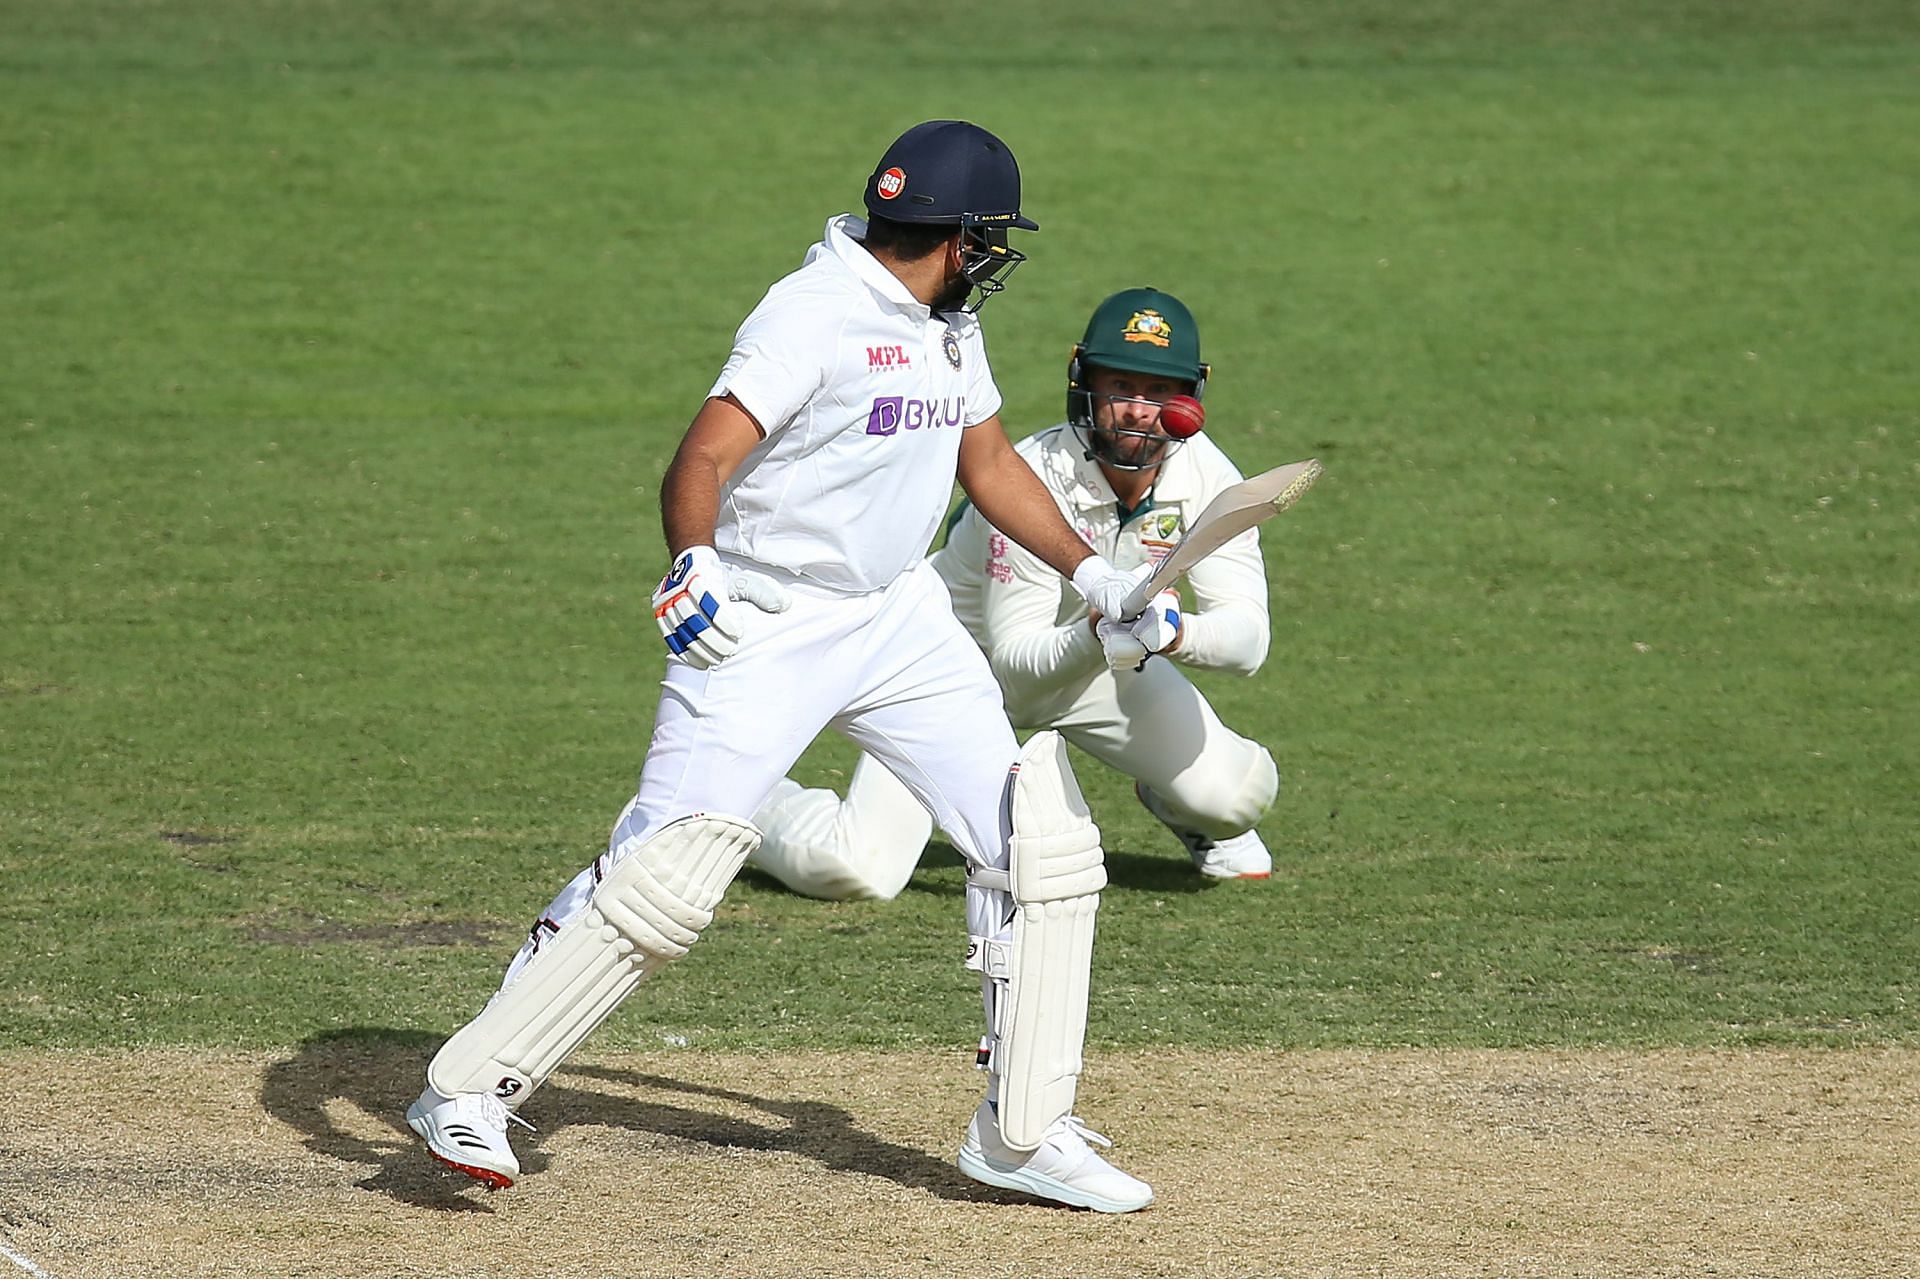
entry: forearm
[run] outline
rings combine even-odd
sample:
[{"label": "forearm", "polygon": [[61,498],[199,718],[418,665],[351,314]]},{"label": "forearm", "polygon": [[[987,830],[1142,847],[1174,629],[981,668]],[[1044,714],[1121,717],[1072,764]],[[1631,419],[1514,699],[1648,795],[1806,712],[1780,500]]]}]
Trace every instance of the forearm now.
[{"label": "forearm", "polygon": [[1117,614],[1128,608],[1137,575],[1119,571],[1103,556],[1095,553],[1063,515],[1052,493],[1008,441],[996,418],[969,429],[960,449],[958,478],[969,498],[988,523],[1054,572],[1070,580],[1082,599],[1100,612]]},{"label": "forearm", "polygon": [[662,481],[661,496],[662,525],[670,556],[675,556],[692,545],[712,545],[719,504],[720,476],[712,458],[682,445],[669,466]]},{"label": "forearm", "polygon": [[985,463],[962,468],[959,479],[968,497],[990,524],[1064,577],[1071,577],[1075,569],[1094,552],[1061,515],[1054,498],[1028,464],[1010,447],[996,451]]}]

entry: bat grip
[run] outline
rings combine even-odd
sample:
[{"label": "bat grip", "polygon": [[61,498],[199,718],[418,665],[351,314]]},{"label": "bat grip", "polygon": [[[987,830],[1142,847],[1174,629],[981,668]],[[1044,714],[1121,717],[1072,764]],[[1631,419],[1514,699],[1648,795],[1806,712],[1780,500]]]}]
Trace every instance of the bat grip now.
[{"label": "bat grip", "polygon": [[1123,615],[1115,621],[1129,621],[1141,615],[1158,591],[1153,577],[1149,577],[1134,589],[1126,598],[1123,605]]}]

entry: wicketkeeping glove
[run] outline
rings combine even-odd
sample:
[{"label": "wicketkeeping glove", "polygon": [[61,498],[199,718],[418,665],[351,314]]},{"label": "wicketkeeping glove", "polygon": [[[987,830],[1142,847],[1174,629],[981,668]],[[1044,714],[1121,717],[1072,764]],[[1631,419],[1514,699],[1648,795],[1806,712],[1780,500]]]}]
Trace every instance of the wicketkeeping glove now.
[{"label": "wicketkeeping glove", "polygon": [[1156,595],[1142,615],[1130,622],[1117,622],[1103,616],[1095,626],[1109,667],[1115,670],[1140,670],[1151,654],[1164,651],[1177,642],[1182,632],[1182,620],[1177,592],[1169,590]]},{"label": "wicketkeeping glove", "polygon": [[786,611],[792,600],[787,591],[767,575],[726,566],[711,546],[694,546],[680,553],[652,596],[653,613],[671,654],[698,669],[706,670],[736,652],[750,617],[741,603],[771,614]]}]

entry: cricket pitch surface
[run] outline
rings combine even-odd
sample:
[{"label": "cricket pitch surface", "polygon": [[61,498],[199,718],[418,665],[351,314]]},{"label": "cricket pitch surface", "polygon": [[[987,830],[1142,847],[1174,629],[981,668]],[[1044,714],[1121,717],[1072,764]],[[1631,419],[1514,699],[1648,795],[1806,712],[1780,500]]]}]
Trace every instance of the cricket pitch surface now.
[{"label": "cricket pitch surface", "polygon": [[514,1132],[525,1170],[514,1189],[491,1194],[431,1161],[401,1120],[436,1042],[429,1036],[374,1030],[337,1032],[283,1053],[0,1051],[16,1092],[0,1122],[0,1279],[111,1276],[560,1276],[951,1277],[1346,1276],[1890,1276],[1920,1273],[1920,1050],[1091,1052],[1078,1111],[1117,1143],[1109,1156],[1156,1187],[1158,1201],[1144,1213],[1117,1218],[1058,1208],[970,1182],[951,1163],[984,1079],[956,1052],[723,1056],[693,1050],[581,1055],[525,1107],[539,1133]]}]

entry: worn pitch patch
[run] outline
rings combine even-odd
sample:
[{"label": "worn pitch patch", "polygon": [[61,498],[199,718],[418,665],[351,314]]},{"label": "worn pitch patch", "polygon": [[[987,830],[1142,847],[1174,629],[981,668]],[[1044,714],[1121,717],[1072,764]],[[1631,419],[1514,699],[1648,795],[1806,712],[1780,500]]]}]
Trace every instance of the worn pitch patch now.
[{"label": "worn pitch patch", "polygon": [[514,1188],[491,1195],[429,1159],[402,1119],[435,1042],[412,1032],[338,1032],[284,1053],[6,1051],[0,1063],[17,1085],[0,1138],[0,1244],[56,1279],[130,1275],[585,1275],[635,1271],[788,1277],[942,1273],[1089,1276],[1418,1276],[1699,1274],[1865,1276],[1898,1273],[1920,1249],[1920,1052],[1913,1051],[1090,1053],[1079,1112],[1118,1143],[1110,1156],[1156,1186],[1156,1205],[1121,1219],[1054,1208],[967,1181],[951,1164],[982,1081],[964,1052],[802,1056],[588,1055],[560,1073],[525,1109],[541,1132],[514,1134],[526,1171]]}]

